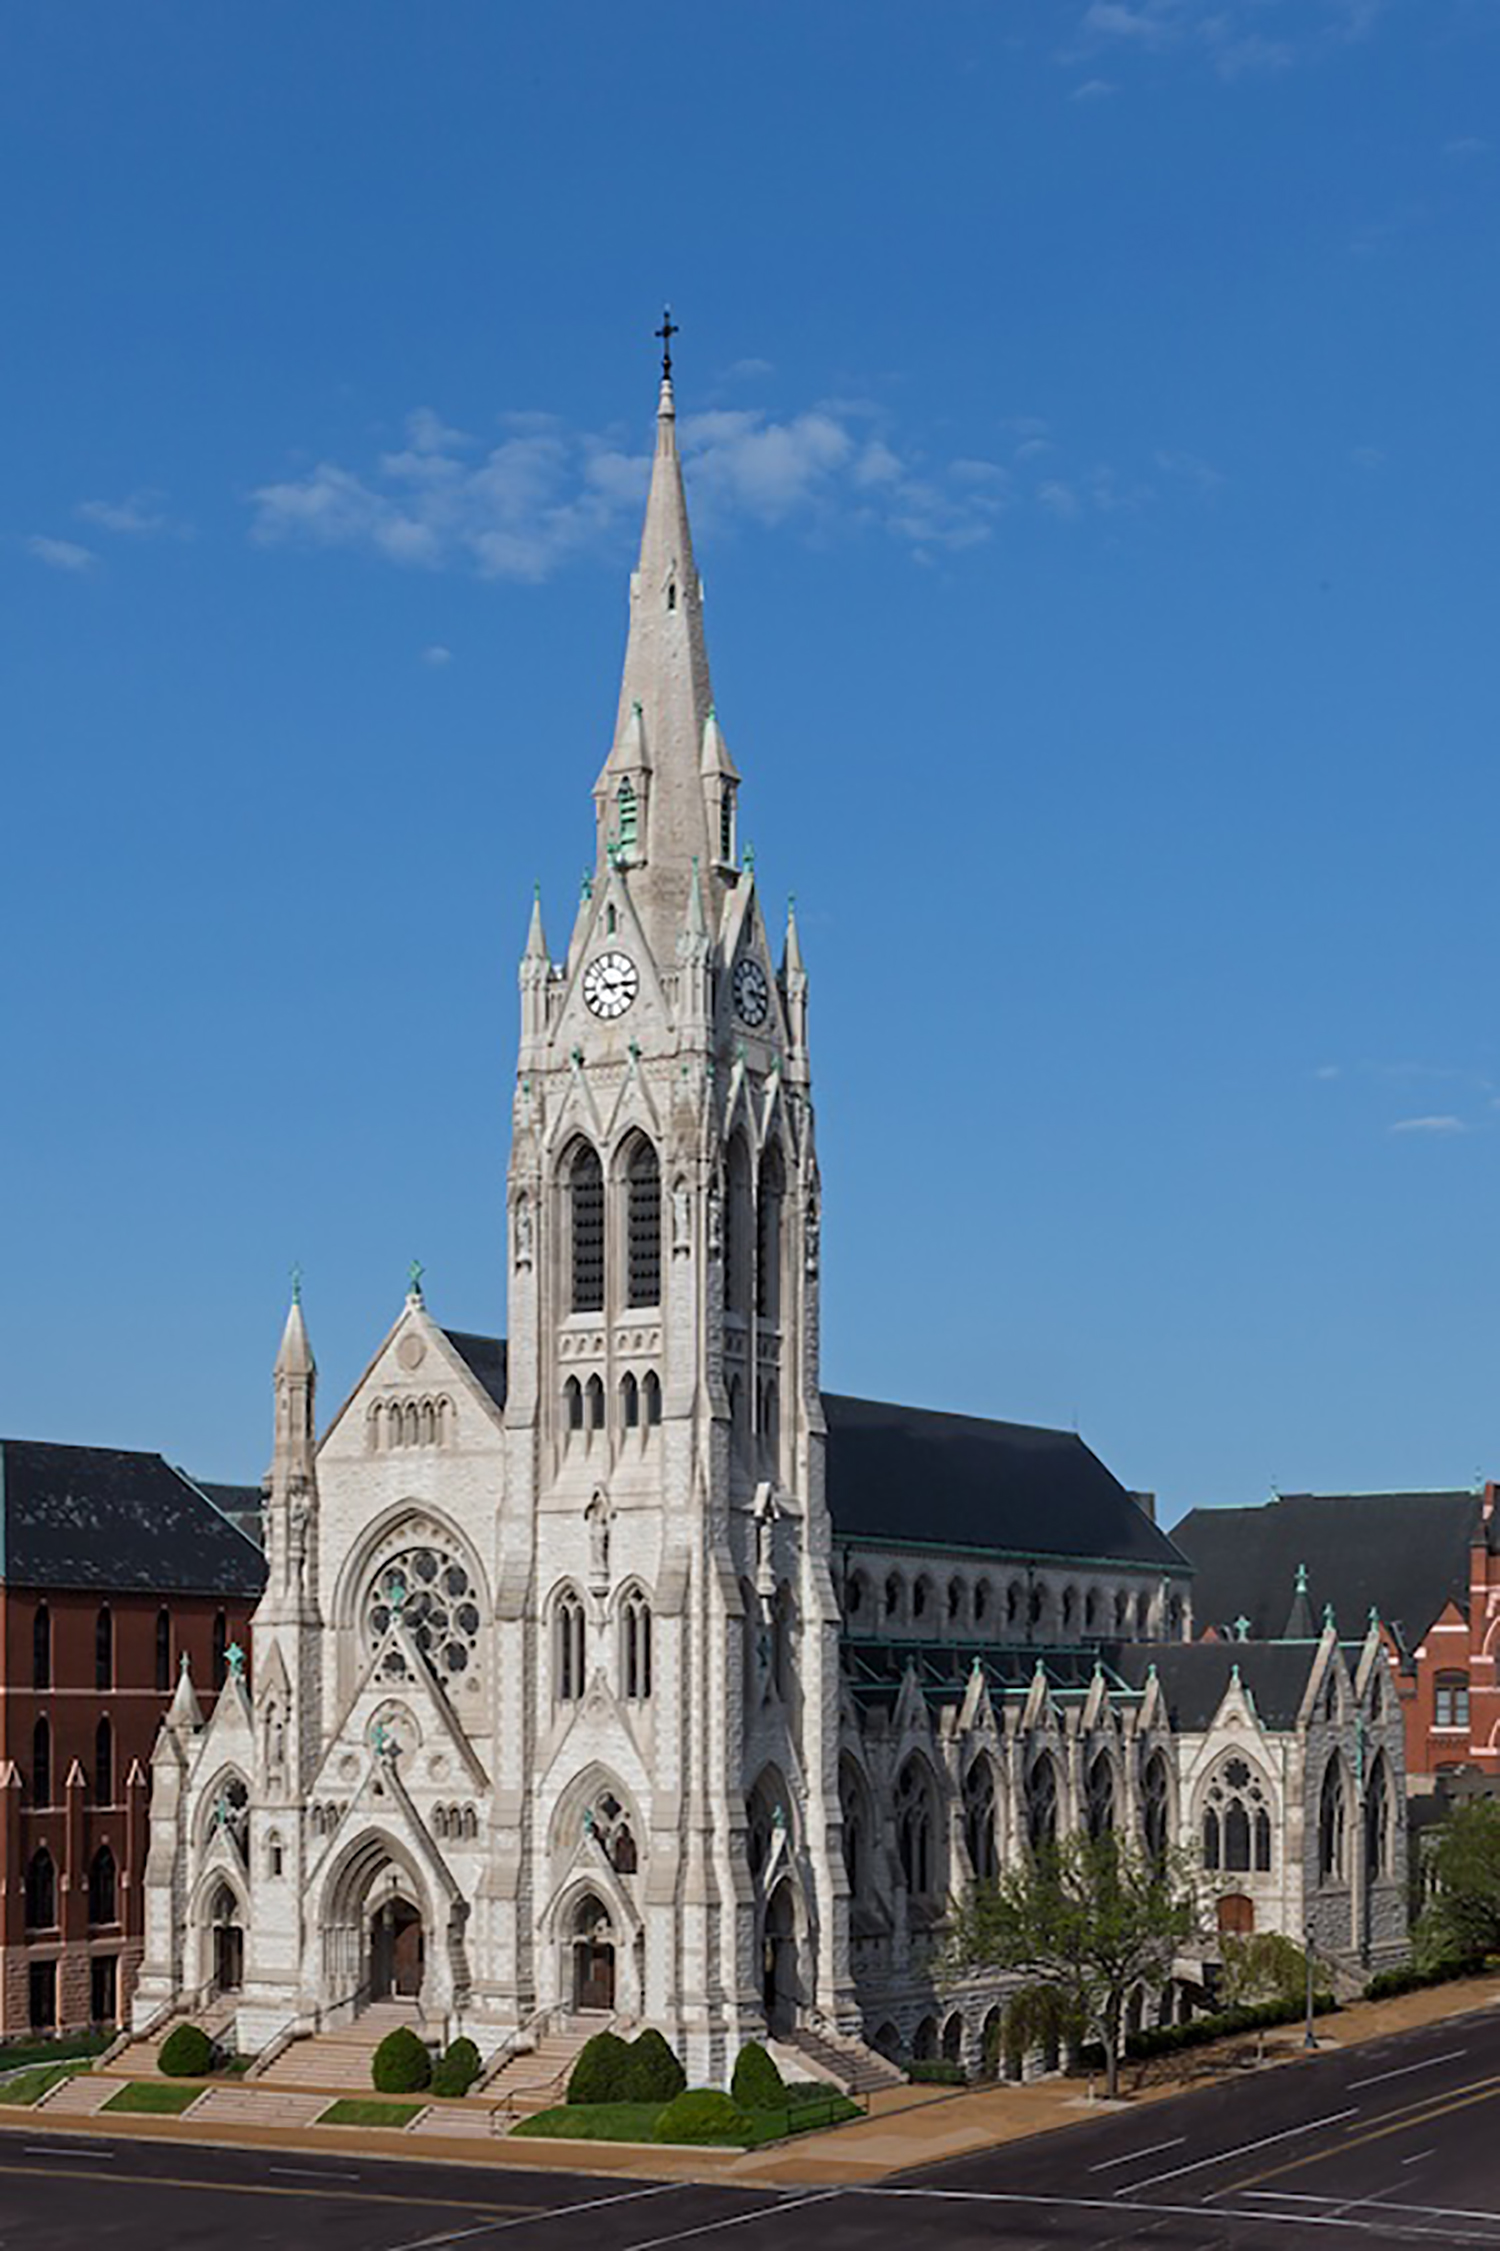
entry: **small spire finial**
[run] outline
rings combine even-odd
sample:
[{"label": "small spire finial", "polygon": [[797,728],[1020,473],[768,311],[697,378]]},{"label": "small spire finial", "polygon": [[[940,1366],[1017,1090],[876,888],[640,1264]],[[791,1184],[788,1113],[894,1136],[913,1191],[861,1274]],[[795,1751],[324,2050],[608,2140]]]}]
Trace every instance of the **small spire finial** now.
[{"label": "small spire finial", "polygon": [[1297,1568],[1294,1592],[1305,1595],[1308,1591],[1308,1577],[1305,1563],[1299,1563]]},{"label": "small spire finial", "polygon": [[409,1297],[421,1301],[423,1296],[422,1287],[422,1279],[425,1269],[419,1260],[414,1259],[409,1266]]},{"label": "small spire finial", "polygon": [[302,1271],[300,1263],[294,1262],[290,1270],[292,1304],[300,1306],[301,1300]]},{"label": "small spire finial", "polygon": [[670,381],[672,372],[671,339],[680,332],[679,325],[673,322],[669,304],[664,309],[663,325],[654,332],[663,345],[662,360],[662,373],[664,381]]}]

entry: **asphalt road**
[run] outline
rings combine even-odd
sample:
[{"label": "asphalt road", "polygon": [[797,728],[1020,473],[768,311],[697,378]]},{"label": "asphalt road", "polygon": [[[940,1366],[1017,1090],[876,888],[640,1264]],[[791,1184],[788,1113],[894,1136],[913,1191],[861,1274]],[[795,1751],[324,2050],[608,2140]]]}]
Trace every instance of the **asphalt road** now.
[{"label": "asphalt road", "polygon": [[451,2244],[489,2251],[509,2241],[544,2251],[664,2251],[670,2245],[721,2240],[741,2251],[905,2251],[929,2243],[950,2251],[1289,2251],[1298,2246],[1484,2245],[1500,2251],[1500,2015],[1486,2012],[1167,2102],[1144,2104],[994,2152],[868,2187],[770,2189],[606,2181],[593,2177],[304,2155],[212,2149],[194,2145],[55,2135],[22,2125],[0,2131],[0,2251],[261,2251],[443,2251]]}]

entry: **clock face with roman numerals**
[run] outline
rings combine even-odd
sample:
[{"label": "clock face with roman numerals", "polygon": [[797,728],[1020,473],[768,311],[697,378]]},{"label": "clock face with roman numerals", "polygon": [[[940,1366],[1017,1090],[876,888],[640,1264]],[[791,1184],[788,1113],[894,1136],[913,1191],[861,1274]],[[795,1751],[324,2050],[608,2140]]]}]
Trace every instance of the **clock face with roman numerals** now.
[{"label": "clock face with roman numerals", "polygon": [[588,965],[583,978],[583,994],[586,1004],[595,1015],[605,1021],[617,1019],[627,1011],[637,994],[639,980],[637,968],[629,956],[617,949],[599,955]]},{"label": "clock face with roman numerals", "polygon": [[766,1020],[769,1008],[769,989],[766,977],[759,963],[751,957],[741,958],[734,971],[732,983],[734,1002],[740,1018],[751,1028],[759,1028]]}]

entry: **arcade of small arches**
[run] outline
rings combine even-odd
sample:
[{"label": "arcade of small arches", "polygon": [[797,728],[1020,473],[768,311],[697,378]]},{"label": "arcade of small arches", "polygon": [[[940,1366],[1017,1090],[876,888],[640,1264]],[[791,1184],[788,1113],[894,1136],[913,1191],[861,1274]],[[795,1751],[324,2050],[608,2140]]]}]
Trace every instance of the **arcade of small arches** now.
[{"label": "arcade of small arches", "polygon": [[374,1402],[369,1409],[366,1424],[368,1450],[373,1452],[403,1449],[444,1447],[452,1443],[456,1430],[456,1409],[452,1398],[444,1394],[419,1397],[396,1398]]},{"label": "arcade of small arches", "polygon": [[1159,1579],[1148,1585],[1017,1571],[1011,1574],[973,1567],[942,1570],[862,1563],[848,1570],[843,1583],[843,1613],[847,1632],[859,1638],[913,1638],[1058,1642],[1182,1637],[1187,1616],[1183,1593]]}]

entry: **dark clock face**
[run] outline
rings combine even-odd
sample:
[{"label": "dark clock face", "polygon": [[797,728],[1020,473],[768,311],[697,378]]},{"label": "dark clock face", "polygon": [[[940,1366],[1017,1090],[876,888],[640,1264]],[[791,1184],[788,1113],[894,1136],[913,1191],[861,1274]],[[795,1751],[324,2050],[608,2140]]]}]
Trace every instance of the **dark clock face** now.
[{"label": "dark clock face", "polygon": [[767,1018],[769,1007],[769,990],[766,977],[759,963],[747,956],[739,961],[733,974],[733,993],[735,1005],[740,1018],[751,1028],[760,1027]]},{"label": "dark clock face", "polygon": [[627,1011],[637,994],[639,980],[636,966],[627,954],[613,949],[597,957],[588,965],[583,977],[583,993],[586,1004],[596,1016],[606,1021],[617,1019]]}]

